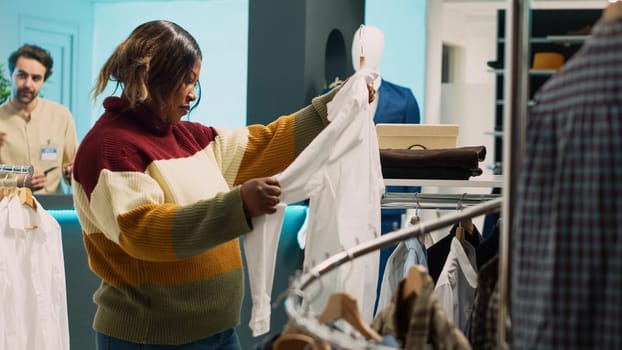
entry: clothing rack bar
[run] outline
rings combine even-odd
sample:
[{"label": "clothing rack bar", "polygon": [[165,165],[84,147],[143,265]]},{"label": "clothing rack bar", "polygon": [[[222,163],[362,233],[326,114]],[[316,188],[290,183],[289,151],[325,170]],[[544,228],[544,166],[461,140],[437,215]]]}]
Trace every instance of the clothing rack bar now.
[{"label": "clothing rack bar", "polygon": [[460,210],[472,205],[443,204],[437,203],[427,203],[423,202],[418,205],[413,204],[409,205],[408,204],[404,205],[396,203],[388,203],[382,206],[382,209],[401,209],[438,210],[448,211],[455,210]]},{"label": "clothing rack bar", "polygon": [[382,208],[422,209],[438,209],[457,210],[494,199],[500,197],[500,194],[458,194],[414,193],[388,192],[383,196],[381,204]]},{"label": "clothing rack bar", "polygon": [[505,76],[504,98],[507,102],[504,106],[503,116],[505,121],[504,126],[503,153],[504,197],[502,213],[503,218],[501,232],[505,235],[500,238],[499,257],[499,301],[497,325],[498,348],[502,350],[511,348],[509,333],[511,313],[510,304],[510,280],[512,258],[511,253],[512,227],[514,223],[514,214],[519,181],[522,170],[522,158],[528,118],[529,80],[528,76],[530,61],[529,43],[531,14],[531,0],[509,0],[508,5],[505,33],[506,31],[505,65],[506,69]]},{"label": "clothing rack bar", "polygon": [[34,172],[34,167],[31,165],[14,165],[0,164],[0,174],[25,174],[28,176],[32,176]]},{"label": "clothing rack bar", "polygon": [[332,330],[328,327],[319,323],[315,318],[308,315],[308,310],[303,310],[301,305],[304,294],[304,289],[317,280],[323,275],[344,264],[364,255],[398,243],[407,239],[421,236],[427,233],[453,224],[462,220],[501,211],[503,197],[499,197],[432,220],[425,220],[413,226],[407,227],[388,233],[370,241],[364,242],[330,257],[313,267],[307,272],[295,278],[290,282],[290,286],[285,304],[285,309],[289,317],[299,328],[317,338],[331,343],[344,349],[386,349],[388,348],[359,339],[354,338],[342,332]]}]

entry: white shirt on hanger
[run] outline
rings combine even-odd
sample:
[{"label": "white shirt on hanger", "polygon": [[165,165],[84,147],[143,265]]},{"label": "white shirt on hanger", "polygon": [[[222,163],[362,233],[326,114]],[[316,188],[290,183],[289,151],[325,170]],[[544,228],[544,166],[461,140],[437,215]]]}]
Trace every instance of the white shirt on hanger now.
[{"label": "white shirt on hanger", "polygon": [[64,264],[60,225],[34,198],[38,210],[22,205],[16,195],[10,199],[4,197],[0,202],[0,305],[0,350],[34,350],[47,349],[62,350],[69,349],[69,335]]},{"label": "white shirt on hanger", "polygon": [[425,247],[417,238],[412,238],[399,242],[398,244],[387,260],[381,284],[380,294],[378,298],[378,303],[376,313],[391,305],[391,301],[400,283],[408,274],[410,267],[417,265],[421,265],[428,269]]},{"label": "white shirt on hanger", "polygon": [[[276,214],[253,218],[254,230],[243,237],[243,247],[246,256],[252,303],[250,326],[255,337],[269,331],[270,301],[278,239],[286,204],[309,199],[309,216],[303,268],[309,268],[335,253],[376,237],[380,234],[380,201],[384,188],[379,159],[379,152],[373,117],[370,113],[366,83],[373,80],[376,72],[368,70],[361,70],[351,77],[328,105],[328,117],[331,122],[307,147],[284,172],[276,176],[282,188],[281,203]],[[358,300],[363,309],[362,314],[371,323],[378,272],[379,254],[375,252],[347,264],[317,283],[314,290],[309,291],[310,299],[305,299],[316,313],[320,312],[331,294],[338,291],[348,292]]]},{"label": "white shirt on hanger", "polygon": [[466,333],[469,320],[474,301],[477,284],[477,275],[475,258],[476,254],[475,248],[471,246],[468,242],[462,243],[454,236],[451,242],[450,251],[435,287],[435,292],[438,298],[439,303],[445,311],[449,319],[453,321],[456,326]]}]

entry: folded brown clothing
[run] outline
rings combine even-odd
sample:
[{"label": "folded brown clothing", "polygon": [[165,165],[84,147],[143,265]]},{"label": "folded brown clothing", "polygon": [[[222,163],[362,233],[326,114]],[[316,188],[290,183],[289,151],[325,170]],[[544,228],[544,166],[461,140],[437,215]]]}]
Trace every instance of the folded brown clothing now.
[{"label": "folded brown clothing", "polygon": [[418,167],[410,168],[402,167],[396,168],[386,167],[382,167],[383,178],[388,179],[428,179],[461,180],[467,180],[471,177],[480,175],[484,172],[481,168],[467,169],[455,167]]},{"label": "folded brown clothing", "polygon": [[479,168],[478,163],[484,160],[486,155],[486,150],[485,146],[465,146],[456,148],[423,150],[419,149],[380,149],[380,159],[382,167],[390,167],[394,168],[403,167],[456,167],[468,169]]}]

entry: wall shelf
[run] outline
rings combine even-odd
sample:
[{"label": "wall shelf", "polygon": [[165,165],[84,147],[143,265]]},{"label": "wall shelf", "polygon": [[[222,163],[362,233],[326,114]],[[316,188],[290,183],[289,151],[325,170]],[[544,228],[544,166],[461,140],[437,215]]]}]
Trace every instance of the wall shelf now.
[{"label": "wall shelf", "polygon": [[[578,51],[591,34],[591,29],[602,15],[602,9],[531,9],[530,14],[529,42],[530,58],[529,66],[531,67],[533,55],[538,52],[556,52],[562,54],[566,63]],[[497,13],[497,27],[496,40],[497,46],[496,69],[487,70],[496,74],[496,90],[494,104],[495,111],[494,130],[492,134],[495,138],[494,151],[494,162],[501,164],[503,152],[503,136],[502,131],[504,127],[504,88],[505,84],[504,79],[505,71],[499,62],[505,62],[505,10],[501,9]],[[536,93],[557,70],[538,70],[530,69],[528,75],[529,107],[534,105],[533,98]]]}]

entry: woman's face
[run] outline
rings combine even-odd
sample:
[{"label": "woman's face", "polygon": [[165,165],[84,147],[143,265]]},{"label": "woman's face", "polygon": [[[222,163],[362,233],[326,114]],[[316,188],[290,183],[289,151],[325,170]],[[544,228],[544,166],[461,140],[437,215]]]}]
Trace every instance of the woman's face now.
[{"label": "woman's face", "polygon": [[201,61],[197,60],[194,65],[191,73],[187,76],[186,80],[181,83],[177,90],[173,91],[169,97],[165,102],[164,110],[163,110],[165,119],[170,123],[175,124],[179,122],[183,116],[189,112],[191,102],[195,101],[197,97],[195,88],[200,75]]}]

